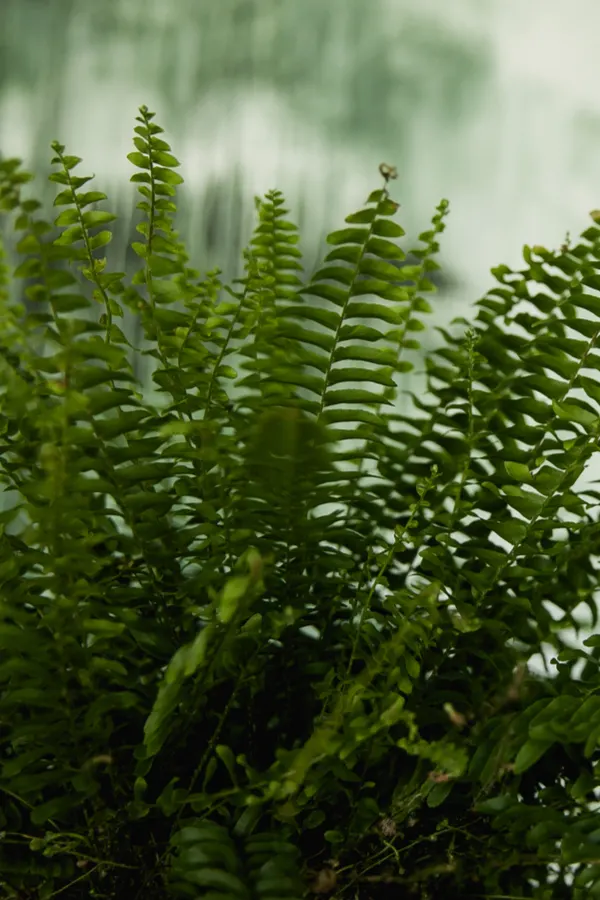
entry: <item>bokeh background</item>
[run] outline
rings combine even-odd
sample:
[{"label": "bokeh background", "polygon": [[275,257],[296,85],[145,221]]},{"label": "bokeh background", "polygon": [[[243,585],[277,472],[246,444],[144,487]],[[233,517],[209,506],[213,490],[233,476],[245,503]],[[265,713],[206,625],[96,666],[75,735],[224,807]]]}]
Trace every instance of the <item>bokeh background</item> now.
[{"label": "bokeh background", "polygon": [[[300,226],[306,269],[313,270],[325,249],[324,239],[382,183],[377,168],[382,161],[399,168],[390,193],[401,205],[399,221],[407,231],[406,246],[414,246],[442,197],[451,202],[440,260],[442,266],[430,329],[421,335],[425,351],[442,342],[433,327],[471,313],[472,305],[494,283],[489,268],[502,263],[518,267],[524,242],[558,248],[569,231],[574,237],[589,224],[588,212],[600,206],[600,5],[597,0],[450,0],[80,0],[0,0],[0,154],[20,157],[37,176],[31,191],[50,207],[57,187],[47,182],[54,138],[83,159],[80,173],[97,175],[92,187],[108,193],[108,207],[120,216],[110,251],[115,268],[127,272],[132,264],[124,247],[134,233],[136,193],[128,178],[135,171],[128,160],[138,106],[148,105],[182,165],[177,224],[195,267],[203,271],[220,265],[227,280],[241,273],[241,252],[253,228],[254,196],[276,187],[286,194],[291,218]],[[407,376],[406,386],[414,389],[420,375]],[[591,633],[583,627],[574,645]]]},{"label": "bokeh background", "polygon": [[[135,171],[128,160],[138,106],[148,104],[182,163],[178,226],[199,269],[220,265],[226,275],[234,275],[253,223],[253,196],[276,186],[286,194],[292,218],[300,225],[307,267],[314,267],[324,249],[324,238],[381,183],[377,166],[383,161],[397,166],[400,178],[392,184],[409,244],[414,245],[442,196],[450,199],[450,214],[442,241],[440,291],[435,304],[435,325],[465,313],[493,282],[488,269],[502,262],[518,266],[523,242],[559,246],[568,230],[577,235],[588,223],[587,212],[600,205],[600,97],[598,93],[600,8],[595,0],[547,1],[542,5],[517,0],[248,0],[2,0],[0,7],[0,153],[20,157],[38,176],[34,193],[51,201],[57,188],[45,180],[50,169],[50,140],[58,139],[83,160],[80,171],[93,174],[120,219],[119,228],[130,233],[137,198],[128,177]],[[112,247],[125,251],[117,233]]]}]

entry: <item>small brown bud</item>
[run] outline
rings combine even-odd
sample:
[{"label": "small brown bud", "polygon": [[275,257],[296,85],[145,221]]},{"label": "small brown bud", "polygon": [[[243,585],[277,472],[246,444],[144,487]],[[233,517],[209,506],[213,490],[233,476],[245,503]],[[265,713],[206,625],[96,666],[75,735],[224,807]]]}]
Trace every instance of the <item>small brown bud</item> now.
[{"label": "small brown bud", "polygon": [[378,824],[378,828],[384,837],[393,837],[397,834],[397,829],[395,821],[389,817],[384,817]]},{"label": "small brown bud", "polygon": [[396,167],[389,165],[385,163],[381,163],[379,167],[379,171],[386,181],[390,179],[397,179],[398,175]]},{"label": "small brown bud", "polygon": [[433,771],[429,773],[429,779],[437,783],[444,783],[450,780],[450,775],[446,773],[436,772]]},{"label": "small brown bud", "polygon": [[319,894],[326,894],[332,892],[336,885],[337,881],[337,875],[333,868],[325,868],[319,871],[311,886],[311,892]]}]

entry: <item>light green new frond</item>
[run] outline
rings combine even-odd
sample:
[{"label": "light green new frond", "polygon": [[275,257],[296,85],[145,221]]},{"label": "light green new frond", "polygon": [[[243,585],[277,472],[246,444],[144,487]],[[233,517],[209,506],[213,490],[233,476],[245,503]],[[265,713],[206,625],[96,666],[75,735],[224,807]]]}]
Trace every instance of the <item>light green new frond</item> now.
[{"label": "light green new frond", "polygon": [[[55,220],[54,225],[62,229],[53,246],[65,248],[65,257],[78,264],[79,271],[94,285],[93,298],[105,306],[105,313],[100,317],[99,324],[106,328],[106,342],[130,346],[123,332],[113,321],[113,317],[123,317],[123,311],[116,298],[124,293],[123,279],[126,273],[109,273],[105,271],[107,257],[94,255],[96,251],[106,246],[112,239],[112,233],[103,227],[117,218],[109,211],[86,208],[108,199],[105,193],[98,191],[83,191],[79,190],[91,180],[90,176],[84,177],[73,175],[72,170],[82,161],[79,157],[64,155],[65,147],[54,141],[52,147],[56,154],[52,162],[61,166],[62,170],[51,174],[48,179],[63,186],[63,190],[55,197],[54,206],[65,207]],[[90,303],[84,296],[71,295],[54,299],[54,308],[68,311],[87,308]]]},{"label": "light green new frond", "polygon": [[257,198],[256,205],[259,220],[254,232],[246,258],[246,277],[242,280],[244,291],[240,299],[248,313],[245,321],[252,324],[253,335],[240,347],[240,355],[245,360],[241,367],[250,374],[238,381],[238,386],[252,392],[249,396],[244,395],[244,402],[261,409],[269,405],[289,402],[294,396],[293,386],[286,380],[285,373],[289,368],[297,369],[295,349],[292,343],[276,342],[277,326],[283,303],[296,295],[302,284],[298,274],[302,269],[297,226],[286,218],[287,212],[281,191],[270,191],[262,201]]}]

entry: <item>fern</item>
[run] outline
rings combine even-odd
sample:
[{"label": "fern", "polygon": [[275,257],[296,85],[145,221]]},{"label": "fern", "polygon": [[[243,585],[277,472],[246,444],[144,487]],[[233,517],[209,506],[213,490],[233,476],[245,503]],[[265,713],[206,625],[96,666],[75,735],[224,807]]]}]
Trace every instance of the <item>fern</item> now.
[{"label": "fern", "polygon": [[[600,315],[600,213],[575,246],[525,248],[523,270],[493,269],[498,284],[479,302],[473,323],[456,319],[460,334],[439,328],[445,343],[426,359],[427,393],[413,399],[409,416],[394,405],[431,305],[425,298],[449,204],[440,202],[400,287],[396,263],[406,259],[389,185],[396,171],[382,165],[383,185],[327,239],[332,248],[315,274],[304,281],[299,236],[278,190],[256,199],[257,221],[238,281],[224,286],[218,270],[194,270],[175,227],[179,164],[149,109],[140,107],[130,161],[140,196],[136,272],[110,272],[104,255],[114,217],[62,144],[53,143],[58,215],[51,224],[40,217],[40,204],[21,195],[30,177],[16,160],[0,160],[0,210],[14,225],[21,262],[12,273],[35,312],[17,303],[9,276],[10,240],[0,243],[0,479],[9,499],[0,515],[0,792],[0,881],[6,897],[81,897],[296,898],[311,893],[357,894],[399,883],[407,896],[548,895],[548,864],[558,863],[563,887],[576,899],[597,894],[596,816],[589,806],[597,783],[599,637],[588,638],[583,651],[564,645],[546,602],[561,605],[564,625],[576,625],[575,609],[585,602],[596,626],[597,491],[574,488],[595,453],[600,429],[595,349]],[[556,648],[555,679],[534,679],[524,663],[546,643]],[[149,356],[158,400],[151,401],[134,373],[140,356]],[[135,347],[129,335],[139,320],[147,347]],[[313,867],[327,843],[333,861]]]}]

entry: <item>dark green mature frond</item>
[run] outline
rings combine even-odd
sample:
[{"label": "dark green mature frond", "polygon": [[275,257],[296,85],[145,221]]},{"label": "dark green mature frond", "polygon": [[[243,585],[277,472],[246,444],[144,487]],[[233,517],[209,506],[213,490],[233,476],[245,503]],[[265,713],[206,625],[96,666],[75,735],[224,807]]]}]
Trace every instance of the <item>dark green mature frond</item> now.
[{"label": "dark green mature frond", "polygon": [[[398,207],[384,190],[372,193],[365,208],[346,218],[349,227],[329,235],[328,242],[335,247],[325,259],[326,265],[315,273],[308,284],[298,288],[295,296],[285,292],[294,303],[279,302],[277,306],[277,324],[271,341],[277,353],[272,353],[267,383],[275,393],[282,382],[298,389],[291,402],[328,428],[330,438],[341,440],[367,437],[363,447],[337,452],[334,459],[351,465],[346,471],[338,469],[314,497],[315,506],[340,502],[340,513],[347,512],[358,494],[357,482],[367,461],[377,459],[372,440],[374,426],[384,427],[380,409],[391,404],[397,387],[394,374],[411,369],[413,364],[400,358],[402,347],[419,345],[406,339],[407,332],[420,326],[413,313],[428,309],[416,291],[396,286],[400,273],[392,261],[405,259],[405,253],[393,240],[404,235],[403,229],[389,219]],[[360,531],[347,527],[330,528],[331,540],[360,546]],[[322,301],[318,307],[308,302],[308,297],[317,297]],[[397,326],[382,332],[380,323]],[[378,328],[366,322],[378,322]],[[332,429],[332,425],[349,427]]]}]

